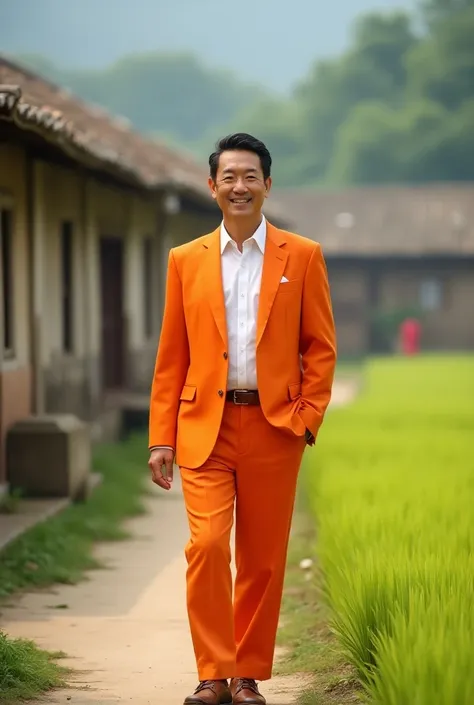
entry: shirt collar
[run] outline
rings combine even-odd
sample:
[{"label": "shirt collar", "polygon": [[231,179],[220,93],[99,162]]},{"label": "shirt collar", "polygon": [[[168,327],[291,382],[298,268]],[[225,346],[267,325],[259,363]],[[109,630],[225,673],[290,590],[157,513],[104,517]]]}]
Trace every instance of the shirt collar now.
[{"label": "shirt collar", "polygon": [[[249,240],[254,240],[259,248],[263,255],[265,250],[266,234],[267,229],[265,217],[262,217],[262,221],[253,235]],[[222,254],[229,242],[232,242],[232,239],[228,233],[223,222],[222,222],[220,230],[220,250]]]}]

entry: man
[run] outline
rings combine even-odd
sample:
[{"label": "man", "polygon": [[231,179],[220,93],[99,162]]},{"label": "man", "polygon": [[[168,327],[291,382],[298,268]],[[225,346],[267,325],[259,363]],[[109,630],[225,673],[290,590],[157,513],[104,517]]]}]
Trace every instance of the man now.
[{"label": "man", "polygon": [[[165,308],[151,394],[149,443],[152,480],[166,491],[171,488],[175,450],[180,472],[191,537],[186,549],[188,614],[200,682],[194,694],[186,698],[185,705],[265,704],[256,682],[270,679],[298,472],[305,445],[313,445],[330,399],[335,365],[335,334],[326,269],[319,243],[275,228],[262,216],[262,206],[271,189],[271,156],[263,143],[248,134],[235,134],[221,140],[210,158],[209,188],[224,215],[219,230],[170,251]],[[235,501],[236,512],[235,587],[232,597],[230,541]]]}]

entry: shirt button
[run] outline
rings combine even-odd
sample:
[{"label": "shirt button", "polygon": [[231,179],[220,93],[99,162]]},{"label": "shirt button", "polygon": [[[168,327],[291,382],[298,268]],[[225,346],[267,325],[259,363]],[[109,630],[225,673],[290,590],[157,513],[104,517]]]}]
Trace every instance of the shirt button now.
[{"label": "shirt button", "polygon": [[226,352],[223,353],[223,357],[226,361],[228,357],[228,353]]},{"label": "shirt button", "polygon": [[218,394],[221,398],[222,397],[224,393],[222,389],[220,389],[218,390]]}]

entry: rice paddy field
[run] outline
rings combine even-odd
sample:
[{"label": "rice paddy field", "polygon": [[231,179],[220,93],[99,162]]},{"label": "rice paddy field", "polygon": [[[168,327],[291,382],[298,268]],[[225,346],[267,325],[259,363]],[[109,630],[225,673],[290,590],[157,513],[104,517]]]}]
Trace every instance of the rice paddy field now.
[{"label": "rice paddy field", "polygon": [[474,357],[465,356],[422,356],[415,358],[378,359],[369,363],[364,372],[360,396],[350,406],[329,412],[315,452],[308,454],[305,471],[306,489],[318,528],[318,553],[324,577],[325,593],[330,609],[332,627],[345,654],[360,678],[367,702],[383,705],[474,705]]}]

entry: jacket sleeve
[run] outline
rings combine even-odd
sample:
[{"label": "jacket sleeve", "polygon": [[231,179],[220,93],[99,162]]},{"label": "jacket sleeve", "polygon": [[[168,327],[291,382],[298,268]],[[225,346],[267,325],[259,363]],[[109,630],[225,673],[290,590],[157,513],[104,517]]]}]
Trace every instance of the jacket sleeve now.
[{"label": "jacket sleeve", "polygon": [[156,446],[169,446],[176,449],[176,438],[177,420],[180,396],[188,370],[190,357],[187,333],[184,313],[182,285],[173,251],[169,253],[164,311],[161,331],[157,353],[151,391],[149,422],[149,448]]},{"label": "jacket sleeve", "polygon": [[336,361],[336,335],[326,266],[320,245],[317,244],[308,263],[303,288],[303,293],[300,334],[300,350],[302,366],[302,394],[300,407],[298,412],[308,430],[316,437],[331,397]]}]

